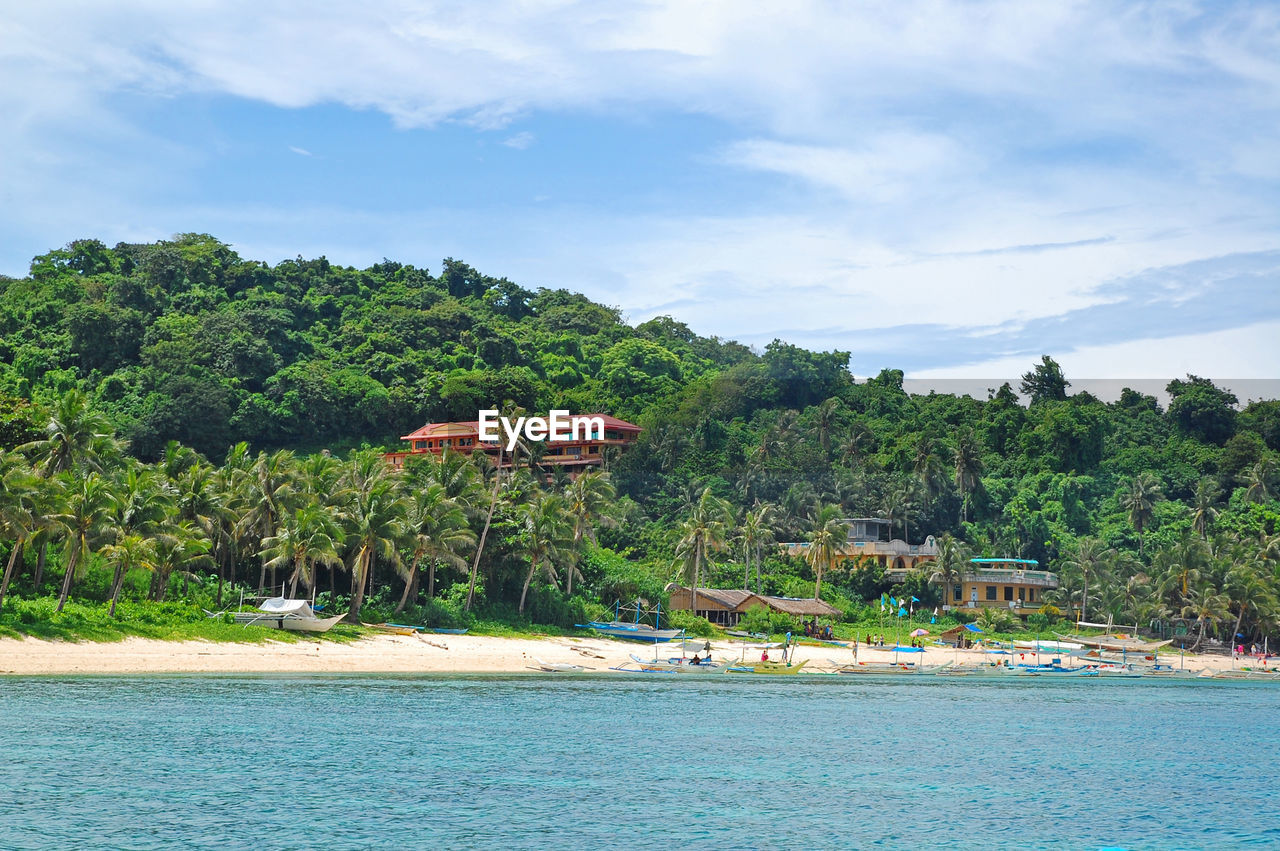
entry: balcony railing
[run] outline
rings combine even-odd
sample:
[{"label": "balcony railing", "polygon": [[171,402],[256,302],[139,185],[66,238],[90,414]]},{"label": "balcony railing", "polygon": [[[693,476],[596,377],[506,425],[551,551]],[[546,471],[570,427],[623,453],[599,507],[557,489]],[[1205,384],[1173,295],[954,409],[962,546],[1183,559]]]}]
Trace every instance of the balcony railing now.
[{"label": "balcony railing", "polygon": [[979,569],[965,572],[963,581],[993,584],[1005,584],[1052,588],[1057,588],[1059,583],[1056,574],[1047,571],[1031,570],[1011,570]]}]

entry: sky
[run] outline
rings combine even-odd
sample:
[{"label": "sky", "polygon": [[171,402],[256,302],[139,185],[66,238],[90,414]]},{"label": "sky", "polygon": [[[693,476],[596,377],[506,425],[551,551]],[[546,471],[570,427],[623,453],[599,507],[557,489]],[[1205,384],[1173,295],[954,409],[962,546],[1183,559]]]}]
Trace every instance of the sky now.
[{"label": "sky", "polygon": [[24,275],[33,256],[80,238],[145,242],[184,232],[209,232],[249,258],[276,262],[301,255],[364,267],[387,257],[437,271],[448,256],[529,287],[566,287],[620,308],[632,323],[668,314],[697,330],[761,347],[777,337],[811,348],[849,350],[855,375],[896,367],[919,379],[1018,376],[1047,352],[1073,377],[1275,379],[1280,352],[1280,4],[1215,2],[784,2],[364,2],[360,4],[143,0],[47,2],[9,5],[0,24],[0,275]]}]

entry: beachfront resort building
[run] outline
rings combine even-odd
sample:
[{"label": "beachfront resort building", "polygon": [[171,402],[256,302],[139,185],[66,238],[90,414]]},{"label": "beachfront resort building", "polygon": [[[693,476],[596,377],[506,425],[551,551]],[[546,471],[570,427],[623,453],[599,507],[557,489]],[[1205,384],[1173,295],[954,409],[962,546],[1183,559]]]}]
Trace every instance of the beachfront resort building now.
[{"label": "beachfront resort building", "polygon": [[[859,567],[879,566],[885,568],[885,578],[891,582],[901,582],[911,570],[937,558],[938,550],[934,536],[927,536],[923,544],[912,545],[901,539],[892,538],[890,520],[882,518],[848,518],[843,521],[848,527],[848,538],[837,555],[837,561],[855,561]],[[803,557],[809,546],[808,542],[782,543],[783,550],[789,554]]]},{"label": "beachfront resort building", "polygon": [[[603,464],[605,450],[610,447],[625,447],[634,443],[643,429],[638,426],[605,414],[584,414],[569,417],[570,431],[582,439],[542,443],[538,462],[543,468],[562,467],[572,476]],[[511,464],[511,455],[501,451],[504,441],[500,428],[496,440],[482,440],[478,421],[429,423],[400,439],[409,443],[408,450],[384,454],[385,459],[395,468],[403,466],[405,459],[413,455],[431,453],[439,456],[448,448],[469,455],[478,450],[486,453],[504,468]],[[603,431],[589,429],[587,421],[597,418],[603,423]]]},{"label": "beachfront resort building", "polygon": [[1039,570],[1038,561],[1013,558],[973,558],[959,580],[944,592],[945,608],[975,611],[984,608],[1005,608],[1023,617],[1035,612],[1044,605],[1043,593],[1058,587],[1058,579],[1055,573]]},{"label": "beachfront resort building", "polygon": [[729,627],[736,626],[747,611],[754,606],[760,606],[801,619],[816,618],[838,619],[842,612],[824,601],[807,598],[778,597],[756,594],[747,590],[731,589],[697,588],[695,611],[692,588],[673,584],[667,587],[670,597],[670,609],[675,610],[691,611],[714,624]]}]

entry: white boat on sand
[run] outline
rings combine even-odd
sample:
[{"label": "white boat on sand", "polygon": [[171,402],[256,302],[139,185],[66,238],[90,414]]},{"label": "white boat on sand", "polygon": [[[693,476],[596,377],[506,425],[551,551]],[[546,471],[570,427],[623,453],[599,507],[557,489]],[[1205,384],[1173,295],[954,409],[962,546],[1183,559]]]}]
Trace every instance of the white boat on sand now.
[{"label": "white boat on sand", "polygon": [[329,617],[318,617],[308,601],[276,597],[264,600],[255,610],[234,612],[206,613],[210,619],[220,619],[227,615],[231,616],[233,622],[246,626],[255,626],[299,632],[323,633],[330,629],[345,617],[345,613]]}]

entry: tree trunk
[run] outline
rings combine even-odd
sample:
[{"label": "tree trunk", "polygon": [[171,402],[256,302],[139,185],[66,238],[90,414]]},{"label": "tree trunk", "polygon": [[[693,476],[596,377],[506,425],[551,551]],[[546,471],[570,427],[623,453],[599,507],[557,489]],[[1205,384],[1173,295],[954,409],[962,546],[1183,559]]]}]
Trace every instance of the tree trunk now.
[{"label": "tree trunk", "polygon": [[261,565],[257,592],[261,595],[263,592],[266,580],[266,566],[265,561]]},{"label": "tree trunk", "polygon": [[46,564],[48,541],[42,541],[39,548],[33,583],[33,595],[39,596],[42,582],[44,569]]},{"label": "tree trunk", "polygon": [[360,611],[363,605],[365,586],[372,561],[371,554],[363,547],[357,557],[353,577],[353,584],[351,606],[344,620],[350,623],[360,623]]},{"label": "tree trunk", "polygon": [[485,544],[498,497],[501,479],[501,465],[503,458],[503,452],[500,446],[497,466],[495,470],[495,480],[490,503],[480,539],[473,562],[470,574],[468,594],[463,611],[470,611],[473,603],[474,592],[478,571],[478,567]]},{"label": "tree trunk", "polygon": [[758,543],[756,546],[756,560],[755,558],[756,576],[757,594],[762,594],[761,567],[761,557],[760,546]]},{"label": "tree trunk", "polygon": [[531,559],[530,567],[525,579],[519,604],[518,613],[523,614],[525,606],[527,593],[537,566],[537,559]]},{"label": "tree trunk", "polygon": [[1083,583],[1081,609],[1080,621],[1087,621],[1087,605],[1088,583],[1088,572],[1087,570],[1083,572]]},{"label": "tree trunk", "polygon": [[820,593],[823,571],[821,563],[815,564],[815,594],[814,599],[816,600],[820,599]]},{"label": "tree trunk", "polygon": [[62,612],[69,595],[72,581],[79,556],[79,547],[74,545],[69,554],[67,568],[65,573],[58,605],[56,609],[57,612]]},{"label": "tree trunk", "polygon": [[[1235,625],[1232,631],[1230,640],[1232,647],[1234,647],[1237,639],[1243,619],[1245,610],[1245,607],[1242,602]],[[1243,639],[1241,639],[1241,643],[1243,643]]]},{"label": "tree trunk", "polygon": [[434,558],[429,561],[427,595],[430,600],[435,597],[435,583],[436,561]]},{"label": "tree trunk", "polygon": [[405,609],[410,598],[418,582],[418,573],[417,566],[414,565],[410,576],[406,581],[404,591],[394,613],[398,615]]},{"label": "tree trunk", "polygon": [[749,584],[751,569],[751,562],[750,557],[751,549],[749,545],[744,548],[744,560],[745,564],[744,575],[744,590],[749,590]]},{"label": "tree trunk", "polygon": [[122,564],[117,564],[113,581],[112,592],[109,609],[109,617],[114,618],[118,599],[126,572]]},{"label": "tree trunk", "polygon": [[17,563],[22,561],[24,546],[24,539],[18,539],[15,543],[3,575],[3,579],[0,582],[0,611],[2,611],[4,600],[8,590]]},{"label": "tree trunk", "polygon": [[221,609],[222,605],[225,561],[225,546],[220,543],[216,549],[215,554],[215,560],[217,571],[217,580],[218,584],[215,608]]}]

